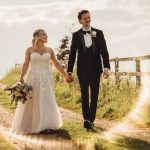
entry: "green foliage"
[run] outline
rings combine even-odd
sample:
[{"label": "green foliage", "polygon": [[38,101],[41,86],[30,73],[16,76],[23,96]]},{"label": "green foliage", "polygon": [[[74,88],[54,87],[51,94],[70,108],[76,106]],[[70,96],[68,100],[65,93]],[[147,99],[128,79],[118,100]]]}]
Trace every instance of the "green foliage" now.
[{"label": "green foliage", "polygon": [[[121,79],[116,83],[115,79],[109,78],[111,79],[105,80],[101,79],[100,86],[100,92],[98,102],[97,116],[98,118],[119,119],[126,115],[132,108],[134,105],[138,96],[138,90],[136,86],[135,82],[127,78],[125,79]],[[78,79],[75,71],[73,75],[74,77],[74,82],[70,84],[66,83],[63,79],[61,75],[54,69],[53,71],[53,75],[55,90],[55,92],[58,104],[62,107],[65,108],[81,113],[81,104],[80,89]],[[17,69],[13,69],[9,71],[6,75],[1,81],[3,83],[7,85],[9,85],[14,84],[18,79],[20,74],[20,70],[18,67]]]},{"label": "green foliage", "polygon": [[6,109],[10,111],[14,111],[15,109],[16,108],[14,102],[11,106],[10,102],[11,102],[9,95],[1,89],[0,90],[0,105],[5,107]]},{"label": "green foliage", "polygon": [[12,68],[5,76],[1,81],[0,79],[0,82],[8,86],[12,85],[13,84],[18,81],[21,71],[21,68],[17,67],[19,68]]},{"label": "green foliage", "polygon": [[98,128],[94,131],[88,131],[83,128],[83,126],[82,122],[78,122],[74,120],[64,120],[64,124],[62,129],[65,131],[69,131],[67,132],[67,136],[68,136],[77,143],[78,143],[79,147],[84,150],[88,149],[93,150],[148,150],[150,146],[150,143],[143,140],[142,137],[138,139],[126,136],[116,134],[120,137],[119,138],[112,141],[107,140],[104,138],[102,129]]},{"label": "green foliage", "polygon": [[[124,116],[131,110],[135,103],[138,96],[138,90],[136,86],[135,82],[128,79],[122,79],[120,80],[116,83],[115,79],[111,79],[105,80],[101,79],[100,86],[100,95],[98,101],[97,117],[100,118],[118,119]],[[77,112],[81,112],[81,104],[80,89],[78,80],[76,74],[74,74],[74,82],[70,84],[66,83],[59,74],[55,71],[54,72],[54,77],[55,89],[57,100],[60,106],[69,109],[73,110]]]},{"label": "green foliage", "polygon": [[[101,80],[100,87],[100,94],[98,102],[97,118],[101,118],[114,119],[119,119],[126,115],[130,111],[134,105],[138,97],[138,93],[139,89],[137,89],[135,83],[128,79],[120,79],[117,83],[114,79],[107,80]],[[100,128],[97,128],[95,132],[87,132],[83,127],[82,121],[78,121],[70,119],[64,119],[64,124],[60,132],[65,136],[79,144],[82,149],[86,149],[87,145],[92,150],[118,150],[123,149],[121,150],[135,149],[133,150],[147,149],[150,147],[149,143],[142,140],[143,139],[138,139],[126,137],[121,136],[118,140],[113,143],[106,141],[102,136],[102,132]],[[74,82],[70,84],[64,82],[62,77],[54,69],[53,75],[56,95],[58,103],[61,107],[69,109],[81,113],[81,106],[80,89],[77,77],[74,72]],[[10,85],[14,83],[18,80],[19,74],[19,70],[14,70],[12,69],[2,80],[3,83]],[[0,105],[2,105],[9,110],[14,111],[15,106],[10,106],[10,99],[8,95],[2,90],[0,90]],[[144,109],[146,109],[147,118],[146,122],[149,127],[150,110],[150,106],[148,106]],[[9,149],[6,143],[0,138],[0,148]]]},{"label": "green foliage", "polygon": [[0,137],[0,150],[15,150],[15,148],[10,144],[1,136]]}]

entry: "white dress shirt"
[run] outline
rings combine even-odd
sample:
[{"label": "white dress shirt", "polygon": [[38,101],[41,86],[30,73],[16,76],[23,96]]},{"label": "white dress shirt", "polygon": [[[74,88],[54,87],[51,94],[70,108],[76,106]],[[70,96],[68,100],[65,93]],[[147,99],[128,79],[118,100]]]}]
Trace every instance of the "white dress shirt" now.
[{"label": "white dress shirt", "polygon": [[[91,34],[86,33],[85,35],[84,33],[85,46],[85,47],[89,48],[92,44],[92,38]],[[91,31],[91,27],[87,30],[83,28],[81,29],[84,31]]]}]

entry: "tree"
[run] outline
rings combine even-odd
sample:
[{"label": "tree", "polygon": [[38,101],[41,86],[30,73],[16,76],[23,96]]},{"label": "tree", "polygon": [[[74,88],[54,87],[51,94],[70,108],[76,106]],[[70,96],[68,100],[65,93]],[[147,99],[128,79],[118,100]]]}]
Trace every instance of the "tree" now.
[{"label": "tree", "polygon": [[65,36],[61,41],[61,45],[60,45],[58,49],[57,47],[58,54],[57,52],[57,56],[56,54],[58,60],[63,67],[65,68],[66,67],[69,56],[70,50],[68,45],[70,40],[69,36]]}]

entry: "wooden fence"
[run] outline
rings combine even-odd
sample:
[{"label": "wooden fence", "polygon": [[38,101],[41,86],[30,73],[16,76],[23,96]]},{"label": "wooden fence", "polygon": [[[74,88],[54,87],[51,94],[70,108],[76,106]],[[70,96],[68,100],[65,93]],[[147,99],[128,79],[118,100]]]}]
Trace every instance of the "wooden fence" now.
[{"label": "wooden fence", "polygon": [[[141,61],[144,60],[150,60],[150,55],[145,55],[147,56],[130,57],[122,58],[115,57],[117,58],[110,59],[110,62],[113,62],[115,66],[115,72],[111,72],[111,75],[115,75],[116,81],[118,81],[120,76],[135,76],[136,78],[136,82],[137,86],[140,86],[141,84],[141,77],[144,76],[150,76],[150,71],[148,72],[141,72]],[[119,67],[119,62],[126,62],[128,61],[133,61],[135,62],[136,72],[120,72],[119,69],[120,65]],[[15,64],[16,69],[17,67],[21,67],[23,65],[19,64]]]},{"label": "wooden fence", "polygon": [[[144,76],[150,76],[150,71],[148,72],[141,72],[141,61],[144,60],[150,60],[150,55],[145,55],[147,56],[130,57],[122,58],[117,58],[117,57],[113,59],[110,59],[110,62],[114,62],[115,68],[115,72],[111,72],[111,75],[115,75],[116,81],[118,81],[120,76],[135,76],[136,78],[136,82],[137,86],[140,86],[141,84],[141,77]],[[136,72],[120,72],[119,69],[120,65],[119,67],[119,62],[126,62],[128,61],[134,61],[135,63]]]}]

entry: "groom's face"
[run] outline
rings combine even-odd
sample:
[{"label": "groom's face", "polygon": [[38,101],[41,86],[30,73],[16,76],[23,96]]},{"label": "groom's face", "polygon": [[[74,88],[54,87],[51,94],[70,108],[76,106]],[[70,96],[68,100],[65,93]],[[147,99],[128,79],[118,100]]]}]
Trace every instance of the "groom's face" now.
[{"label": "groom's face", "polygon": [[90,14],[91,13],[84,13],[86,14],[82,14],[80,21],[79,19],[80,24],[82,24],[84,26],[89,26],[91,21]]}]

